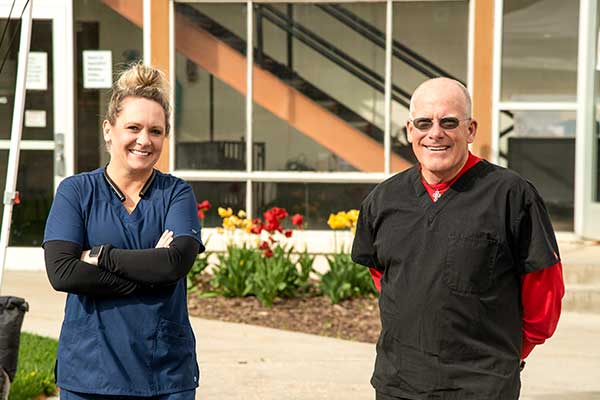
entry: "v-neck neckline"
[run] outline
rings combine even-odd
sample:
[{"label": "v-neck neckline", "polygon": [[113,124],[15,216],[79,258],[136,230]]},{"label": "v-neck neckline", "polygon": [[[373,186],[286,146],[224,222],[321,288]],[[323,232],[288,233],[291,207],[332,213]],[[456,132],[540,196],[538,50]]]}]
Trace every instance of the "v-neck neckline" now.
[{"label": "v-neck neckline", "polygon": [[[103,175],[104,179],[114,196],[112,202],[120,211],[126,221],[131,222],[137,220],[140,213],[139,209],[142,203],[142,201],[147,195],[153,182],[154,182],[157,173],[155,169],[153,169],[151,174],[142,187],[139,193],[139,198],[130,213],[124,204],[126,197],[122,190],[118,186],[110,177],[105,166],[103,170]],[[114,202],[115,198],[118,202]]]},{"label": "v-neck neckline", "polygon": [[421,181],[421,175],[417,164],[413,167],[412,176],[411,178],[417,201],[424,210],[429,216],[429,222],[432,222],[435,217],[456,195],[459,188],[463,188],[477,176],[479,171],[486,166],[490,164],[486,161],[482,159],[466,171],[455,181],[450,186],[439,199],[435,202],[431,199],[426,189]]}]

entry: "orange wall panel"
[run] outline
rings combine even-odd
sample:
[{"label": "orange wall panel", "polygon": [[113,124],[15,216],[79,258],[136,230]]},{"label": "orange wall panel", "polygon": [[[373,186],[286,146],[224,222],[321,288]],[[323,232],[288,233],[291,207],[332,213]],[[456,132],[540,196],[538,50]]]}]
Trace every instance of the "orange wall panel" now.
[{"label": "orange wall panel", "polygon": [[473,76],[473,86],[471,90],[473,105],[473,116],[478,122],[478,133],[472,147],[473,152],[479,156],[489,160],[491,156],[492,136],[499,133],[492,131],[492,93],[493,71],[494,19],[494,0],[474,0],[474,13]]}]

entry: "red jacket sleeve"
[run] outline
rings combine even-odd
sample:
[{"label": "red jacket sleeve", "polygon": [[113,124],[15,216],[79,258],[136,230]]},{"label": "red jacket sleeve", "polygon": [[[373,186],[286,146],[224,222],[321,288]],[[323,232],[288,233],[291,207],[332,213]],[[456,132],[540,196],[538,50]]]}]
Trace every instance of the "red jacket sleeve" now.
[{"label": "red jacket sleeve", "polygon": [[561,311],[561,301],[564,294],[564,287],[562,266],[560,262],[550,267],[526,274],[522,280],[523,329],[523,337],[521,355],[521,359],[525,359],[530,353],[536,345],[544,343],[546,339],[552,336],[557,326]]},{"label": "red jacket sleeve", "polygon": [[369,269],[374,283],[378,292],[381,292],[381,283],[380,281],[383,274],[382,272],[374,268],[372,268],[370,267]]}]

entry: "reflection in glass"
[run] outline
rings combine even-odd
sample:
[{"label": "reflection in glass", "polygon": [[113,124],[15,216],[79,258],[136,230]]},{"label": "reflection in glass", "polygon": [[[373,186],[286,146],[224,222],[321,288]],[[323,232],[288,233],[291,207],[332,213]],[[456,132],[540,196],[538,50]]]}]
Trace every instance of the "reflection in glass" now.
[{"label": "reflection in glass", "polygon": [[514,0],[504,0],[501,101],[575,101],[577,88],[577,64],[579,1],[547,0],[532,1]]},{"label": "reflection in glass", "polygon": [[226,208],[231,207],[236,212],[241,209],[245,210],[246,192],[246,182],[189,182],[193,189],[196,199],[199,203],[207,199],[211,203],[212,207],[209,211],[205,213],[204,227],[218,227],[222,226],[222,220],[218,215],[217,211],[218,207],[222,207]]},{"label": "reflection in glass", "polygon": [[[446,76],[465,82],[467,77],[469,8],[468,1],[444,1],[440,2],[412,1],[410,2],[393,2],[393,37],[392,82],[398,88],[410,95],[421,82],[435,76]],[[414,161],[414,156],[406,139],[405,123],[409,116],[407,106],[397,100],[392,102],[392,150],[407,159]],[[411,96],[401,96],[399,90],[393,91],[407,104]]]},{"label": "reflection in glass", "polygon": [[259,4],[255,8],[255,23],[256,63],[259,67],[254,74],[254,98],[253,133],[255,144],[265,146],[265,170],[308,171],[360,171],[377,172],[383,170],[384,88],[385,51],[354,29],[357,18],[363,19],[381,32],[385,32],[385,3],[339,4]]},{"label": "reflection in glass", "polygon": [[[52,21],[35,19],[32,25],[30,53],[38,60],[46,64],[39,68],[46,68],[46,80],[39,80],[39,89],[27,89],[25,103],[25,115],[22,136],[22,140],[54,140],[53,99],[53,62],[52,39]],[[10,139],[12,123],[17,68],[18,50],[18,40],[14,42],[9,53],[8,50],[10,41],[5,39],[0,48],[0,54],[3,58],[8,52],[8,57],[0,78],[0,139]],[[20,30],[18,21],[10,20],[5,38],[11,38],[13,34],[19,35]],[[0,25],[3,29],[7,20],[0,18]],[[45,89],[42,88],[45,82]]]},{"label": "reflection in glass", "polygon": [[[17,190],[20,195],[20,204],[14,206],[13,211],[9,246],[40,246],[42,242],[45,224],[53,198],[53,185],[54,181],[53,170],[53,152],[41,150],[22,150],[20,154],[20,161],[17,180]],[[8,161],[8,151],[4,150],[0,152],[0,187],[4,188],[6,184],[6,172]],[[3,205],[0,205],[0,216],[3,211]]]},{"label": "reflection in glass", "polygon": [[515,171],[533,183],[545,202],[551,216],[553,224],[556,230],[573,230],[574,206],[575,135],[576,129],[576,113],[572,111],[511,111],[512,118],[506,114],[502,114],[500,127],[503,134],[500,139],[500,147],[501,157],[504,165]]},{"label": "reflection in glass", "polygon": [[[108,162],[108,157],[101,134],[101,125],[106,111],[110,93],[107,89],[89,88],[83,88],[83,73],[82,52],[86,50],[109,50],[112,54],[112,69],[114,77],[128,65],[143,59],[142,49],[143,45],[142,29],[110,6],[113,2],[104,2],[100,0],[88,0],[84,2],[78,1],[73,2],[74,11],[76,58],[75,56],[76,85],[76,134],[76,173],[95,169]],[[140,21],[142,16],[138,15]]]},{"label": "reflection in glass", "polygon": [[[187,4],[177,3],[176,8],[176,44],[177,52],[175,60],[175,129],[176,134],[175,163],[177,169],[246,170],[245,109],[245,89],[246,83],[245,62],[245,4]],[[264,144],[254,145],[254,160],[253,169],[264,169]]]},{"label": "reflection in glass", "polygon": [[296,213],[303,214],[307,229],[328,229],[327,221],[329,214],[352,209],[359,209],[362,201],[375,186],[375,184],[353,184],[299,183],[286,183],[258,182],[253,184],[253,198],[254,210],[253,215],[261,217],[266,210],[272,207],[281,207],[286,209],[291,216]]}]

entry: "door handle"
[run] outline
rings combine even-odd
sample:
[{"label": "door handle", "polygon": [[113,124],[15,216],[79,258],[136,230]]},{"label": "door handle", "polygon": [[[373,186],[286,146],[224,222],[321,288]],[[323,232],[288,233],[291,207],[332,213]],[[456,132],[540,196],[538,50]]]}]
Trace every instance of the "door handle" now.
[{"label": "door handle", "polygon": [[54,175],[60,177],[65,177],[65,166],[64,143],[64,133],[56,133],[54,138],[55,142],[54,159]]}]

